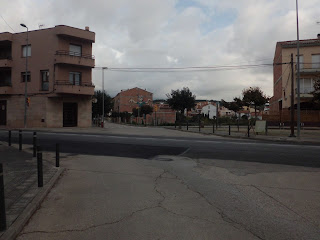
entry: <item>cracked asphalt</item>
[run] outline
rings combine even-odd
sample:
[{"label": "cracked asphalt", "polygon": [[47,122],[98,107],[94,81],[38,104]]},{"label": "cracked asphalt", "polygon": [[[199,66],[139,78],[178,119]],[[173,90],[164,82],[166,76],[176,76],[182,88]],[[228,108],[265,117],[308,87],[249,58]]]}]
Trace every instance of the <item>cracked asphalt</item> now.
[{"label": "cracked asphalt", "polygon": [[[215,158],[206,155],[195,157],[191,150],[178,155],[162,155],[151,158],[134,158],[114,156],[82,155],[71,153],[62,153],[61,164],[66,171],[20,234],[17,240],[42,239],[174,239],[309,239],[320,239],[320,169],[316,167],[282,164],[274,164],[252,159],[250,161]],[[47,152],[46,159],[54,161],[54,153]],[[316,151],[316,147],[303,147]],[[275,143],[270,147],[276,148]]]}]

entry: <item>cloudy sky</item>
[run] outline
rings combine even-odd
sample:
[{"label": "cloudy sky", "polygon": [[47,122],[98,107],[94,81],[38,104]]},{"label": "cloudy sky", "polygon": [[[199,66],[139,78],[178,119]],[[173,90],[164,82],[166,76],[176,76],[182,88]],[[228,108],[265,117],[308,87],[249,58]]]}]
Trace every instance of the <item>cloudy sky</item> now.
[{"label": "cloudy sky", "polygon": [[[204,67],[232,65],[247,65],[267,63],[272,63],[276,41],[296,40],[295,0],[138,0],[9,0],[1,0],[0,17],[0,31],[19,32],[25,30],[18,25],[23,22],[32,30],[38,29],[40,24],[49,27],[62,24],[82,28],[89,26],[91,31],[96,32],[96,42],[93,47],[97,67],[120,68],[165,68]],[[255,68],[212,71],[176,70],[144,72],[130,72],[107,70],[105,74],[105,88],[108,94],[113,96],[122,89],[137,87],[143,88],[154,93],[154,99],[166,98],[165,94],[172,90],[188,86],[198,99],[221,99],[230,100],[236,96],[240,96],[243,89],[252,86],[259,86],[267,95],[272,96],[272,66]],[[315,38],[320,31],[320,27],[317,23],[320,19],[320,0],[299,0],[300,39]],[[93,69],[93,82],[97,89],[101,89],[101,70]]]}]

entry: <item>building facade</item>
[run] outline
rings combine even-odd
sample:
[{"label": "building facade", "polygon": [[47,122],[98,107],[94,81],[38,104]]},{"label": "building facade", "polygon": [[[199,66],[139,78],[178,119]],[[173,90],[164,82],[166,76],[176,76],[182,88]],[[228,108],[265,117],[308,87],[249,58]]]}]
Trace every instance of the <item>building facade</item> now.
[{"label": "building facade", "polygon": [[[297,100],[297,41],[287,41],[283,42],[277,42],[274,57],[274,67],[273,72],[274,76],[273,87],[273,96],[270,101],[270,112],[278,112],[290,108],[291,104],[291,65],[290,66],[291,58],[291,54],[293,54],[294,70],[293,69],[294,83],[294,103],[296,108]],[[320,77],[320,36],[316,39],[300,40],[300,91],[301,109],[307,109],[309,104],[308,103],[313,99],[312,91],[314,91],[314,80]]]},{"label": "building facade", "polygon": [[130,89],[126,90],[122,90],[115,96],[113,100],[114,102],[113,112],[125,112],[132,113],[132,109],[146,104],[152,106],[153,104],[153,93],[147,91],[143,89],[137,87]]},{"label": "building facade", "polygon": [[[27,94],[28,96],[27,119],[26,123],[27,127],[65,127],[72,126],[86,127],[91,126],[92,96],[94,93],[94,87],[92,83],[92,69],[95,65],[95,61],[92,55],[92,45],[95,41],[95,33],[90,31],[88,27],[84,30],[62,25],[59,25],[52,28],[36,30],[28,32],[28,46],[27,43],[27,32],[15,33],[0,33],[0,92],[1,118],[0,125],[12,128],[20,128],[24,126],[25,88],[25,78],[27,74]],[[26,58],[28,55],[28,65],[26,73]]]}]

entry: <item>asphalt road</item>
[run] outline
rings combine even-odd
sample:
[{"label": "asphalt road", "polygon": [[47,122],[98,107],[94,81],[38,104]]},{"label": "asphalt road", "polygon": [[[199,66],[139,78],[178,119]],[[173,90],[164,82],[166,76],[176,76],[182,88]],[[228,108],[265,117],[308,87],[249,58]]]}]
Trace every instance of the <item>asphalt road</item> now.
[{"label": "asphalt road", "polygon": [[[320,168],[320,162],[319,157],[320,151],[320,146],[301,145],[291,144],[284,144],[247,140],[243,140],[223,138],[217,138],[207,139],[196,137],[150,137],[130,135],[81,134],[69,133],[60,133],[38,132],[37,137],[38,141],[38,145],[41,145],[44,151],[54,151],[56,142],[60,144],[60,151],[66,153],[95,155],[127,157],[151,159],[159,155],[179,155],[188,157],[194,159],[211,159],[230,160],[265,163],[280,164]],[[32,144],[32,132],[23,132],[23,144]],[[8,141],[8,131],[0,131],[0,141]],[[18,131],[12,131],[12,142],[18,143]]]}]

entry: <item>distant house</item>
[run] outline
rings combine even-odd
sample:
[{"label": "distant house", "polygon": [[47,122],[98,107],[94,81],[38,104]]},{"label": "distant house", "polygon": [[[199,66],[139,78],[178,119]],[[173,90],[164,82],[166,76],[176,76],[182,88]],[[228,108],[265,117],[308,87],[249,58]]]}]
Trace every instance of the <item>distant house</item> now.
[{"label": "distant house", "polygon": [[153,93],[141,88],[136,87],[134,88],[125,90],[121,90],[114,98],[114,104],[113,111],[116,112],[127,112],[132,113],[132,109],[146,104],[152,106],[153,104]]},{"label": "distant house", "polygon": [[213,119],[215,116],[216,118],[217,108],[214,104],[210,103],[206,104],[208,105],[203,106],[201,110],[201,114],[208,115],[209,117],[209,119]]},{"label": "distant house", "polygon": [[169,105],[163,101],[155,101],[154,104],[154,111],[152,115],[152,119],[154,123],[154,125],[158,125],[168,123],[174,123],[176,120],[176,111],[171,109]]}]

